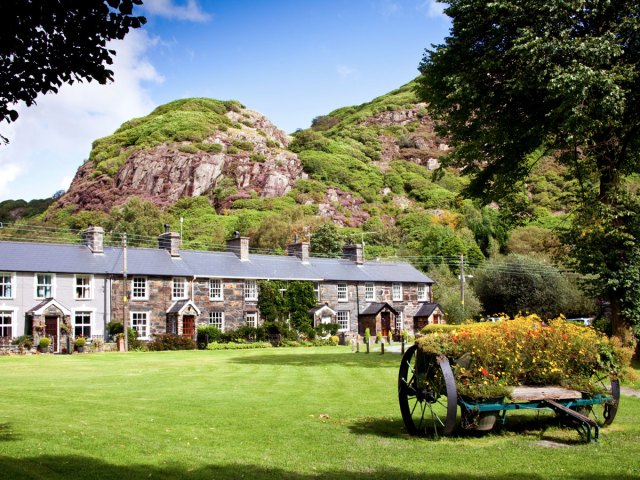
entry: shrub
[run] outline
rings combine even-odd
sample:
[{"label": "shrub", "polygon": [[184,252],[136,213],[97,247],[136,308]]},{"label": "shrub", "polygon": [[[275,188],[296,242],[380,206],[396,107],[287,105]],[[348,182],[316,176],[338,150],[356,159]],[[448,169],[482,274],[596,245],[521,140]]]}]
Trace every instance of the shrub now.
[{"label": "shrub", "polygon": [[207,346],[207,350],[238,350],[251,349],[272,348],[271,343],[265,342],[238,343],[233,342],[227,343],[211,343]]},{"label": "shrub", "polygon": [[222,152],[223,148],[221,144],[217,143],[197,143],[196,146],[199,150],[209,153],[218,153]]},{"label": "shrub", "polygon": [[237,148],[238,150],[247,151],[253,151],[254,147],[254,145],[252,142],[235,140],[232,143],[233,147]]},{"label": "shrub", "polygon": [[155,335],[152,341],[148,342],[147,346],[150,351],[182,350],[192,350],[196,348],[194,340],[190,337],[176,335],[174,334],[166,333],[164,334]]},{"label": "shrub", "polygon": [[48,337],[41,337],[39,341],[39,345],[40,349],[44,350],[48,349],[51,343],[51,339]]},{"label": "shrub", "polygon": [[13,339],[11,343],[18,346],[20,350],[27,349],[25,350],[30,350],[33,346],[33,337],[24,335]]},{"label": "shrub", "polygon": [[337,335],[337,333],[339,329],[339,325],[336,323],[328,323],[324,324],[321,324],[316,327],[315,328],[316,332],[321,336],[325,336],[328,335],[333,336]]},{"label": "shrub", "polygon": [[264,154],[258,153],[254,153],[250,155],[250,160],[257,163],[262,163],[265,161],[266,157]]},{"label": "shrub", "polygon": [[364,334],[364,341],[365,343],[369,343],[370,339],[370,329],[368,328],[366,328]]},{"label": "shrub", "polygon": [[74,345],[77,347],[82,347],[86,346],[86,339],[83,337],[77,337],[74,341]]},{"label": "shrub", "polygon": [[146,348],[145,343],[138,339],[138,332],[132,328],[128,328],[127,335],[128,350],[145,350]]},{"label": "shrub", "polygon": [[226,153],[232,155],[230,154],[235,154],[239,153],[239,149],[237,147],[233,146],[228,146],[226,152]]},{"label": "shrub", "polygon": [[124,332],[124,327],[122,323],[120,322],[110,321],[107,325],[108,332],[110,336],[116,336],[116,335]]},{"label": "shrub", "polygon": [[198,153],[198,149],[195,145],[191,144],[182,144],[177,147],[180,152],[194,154]]},{"label": "shrub", "polygon": [[197,347],[204,350],[209,343],[215,343],[220,341],[222,336],[221,330],[215,326],[211,325],[203,326],[197,328]]}]

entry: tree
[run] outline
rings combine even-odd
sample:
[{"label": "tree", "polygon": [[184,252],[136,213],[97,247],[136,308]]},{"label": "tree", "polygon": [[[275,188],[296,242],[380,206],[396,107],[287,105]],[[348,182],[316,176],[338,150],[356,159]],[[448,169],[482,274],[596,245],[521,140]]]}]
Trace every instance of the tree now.
[{"label": "tree", "polygon": [[466,288],[464,296],[464,306],[461,301],[460,280],[444,263],[440,265],[432,267],[427,271],[427,275],[435,281],[433,288],[434,292],[434,301],[440,305],[445,316],[447,324],[460,324],[468,320],[479,316],[482,306],[477,296],[472,288]]},{"label": "tree", "polygon": [[337,227],[333,223],[329,222],[319,226],[313,233],[310,240],[310,248],[312,255],[339,258],[342,256],[342,250],[343,244]]},{"label": "tree", "polygon": [[[474,177],[467,191],[489,200],[503,199],[525,178],[535,162],[547,155],[554,155],[579,181],[582,208],[576,218],[584,228],[601,224],[601,214],[613,219],[606,226],[635,245],[640,238],[628,226],[629,217],[620,214],[625,175],[640,172],[640,53],[640,11],[633,0],[600,1],[590,0],[532,2],[525,0],[453,0],[445,10],[452,20],[451,33],[444,44],[427,51],[420,66],[418,95],[428,102],[441,134],[448,135],[455,151],[449,155],[446,164],[462,167]],[[608,275],[618,277],[633,263],[631,251],[619,242],[610,245],[604,238],[595,256],[582,249],[571,249],[573,257],[580,271],[600,275],[600,294],[611,302],[613,330],[618,336],[640,311],[640,299],[622,281],[612,285],[606,281]],[[612,255],[616,262],[607,261]]]},{"label": "tree", "polygon": [[95,80],[102,84],[113,79],[113,72],[105,66],[113,63],[114,50],[107,48],[107,42],[114,39],[123,39],[131,28],[138,28],[146,22],[145,17],[132,15],[133,5],[141,5],[143,0],[8,0],[3,3],[4,14],[0,18],[0,121],[13,122],[19,117],[14,105],[22,101],[28,106],[33,105],[38,94],[56,92],[63,83],[86,80]]},{"label": "tree", "polygon": [[594,314],[595,309],[594,302],[582,295],[575,283],[570,281],[567,276],[546,261],[519,255],[510,255],[497,261],[489,262],[481,269],[475,270],[472,286],[483,305],[485,313],[489,315],[505,313],[513,317],[519,313],[535,313],[544,318],[552,318],[562,314],[569,316]]}]

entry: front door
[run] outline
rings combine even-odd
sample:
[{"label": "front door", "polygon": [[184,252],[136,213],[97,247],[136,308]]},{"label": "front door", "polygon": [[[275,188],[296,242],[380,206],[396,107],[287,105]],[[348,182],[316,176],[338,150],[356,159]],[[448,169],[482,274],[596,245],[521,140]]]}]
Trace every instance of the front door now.
[{"label": "front door", "polygon": [[58,329],[59,317],[45,316],[45,335],[51,338],[51,349],[54,353],[58,351]]},{"label": "front door", "polygon": [[183,318],[183,336],[193,338],[195,331],[195,317],[191,315],[185,315]]},{"label": "front door", "polygon": [[391,327],[391,313],[389,312],[382,312],[381,315],[381,333],[384,338],[386,338],[387,337]]}]

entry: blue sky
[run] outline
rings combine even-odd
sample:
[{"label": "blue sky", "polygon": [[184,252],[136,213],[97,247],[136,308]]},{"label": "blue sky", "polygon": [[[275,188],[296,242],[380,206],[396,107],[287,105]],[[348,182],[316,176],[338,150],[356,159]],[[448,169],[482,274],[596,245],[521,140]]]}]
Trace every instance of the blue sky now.
[{"label": "blue sky", "polygon": [[44,198],[68,186],[77,169],[88,156],[94,139],[108,135],[127,119],[145,115],[158,105],[180,98],[197,96],[239,100],[249,108],[261,112],[288,133],[309,126],[312,119],[339,107],[363,103],[400,86],[414,78],[424,49],[433,43],[442,43],[450,24],[441,11],[443,7],[432,0],[252,0],[145,0],[141,12],[149,19],[146,26],[113,45],[118,53],[114,63],[115,81],[110,85],[81,84],[63,87],[58,94],[39,97],[37,106],[29,108],[19,107],[20,117],[13,125],[0,124],[0,131],[12,141],[8,146],[0,146],[0,201],[10,198]]}]

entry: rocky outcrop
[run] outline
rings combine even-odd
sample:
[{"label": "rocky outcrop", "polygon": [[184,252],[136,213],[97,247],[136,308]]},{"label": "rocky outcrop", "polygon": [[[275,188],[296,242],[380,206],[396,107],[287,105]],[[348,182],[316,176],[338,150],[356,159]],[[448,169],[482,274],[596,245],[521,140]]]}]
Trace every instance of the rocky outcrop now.
[{"label": "rocky outcrop", "polygon": [[[183,196],[208,196],[221,207],[229,206],[234,199],[252,196],[267,197],[278,197],[288,193],[299,178],[306,178],[297,155],[285,149],[290,140],[289,136],[274,126],[268,119],[257,112],[243,109],[239,112],[231,111],[226,114],[234,123],[234,127],[217,131],[199,144],[188,142],[165,144],[137,151],[130,155],[114,177],[102,175],[96,177],[92,162],[88,162],[79,169],[68,192],[59,200],[58,206],[72,205],[78,210],[88,209],[108,211],[114,206],[125,202],[128,197],[135,196],[151,201],[161,207],[170,206]],[[231,186],[228,197],[215,199],[213,195],[223,179],[227,179],[225,187]]]}]

